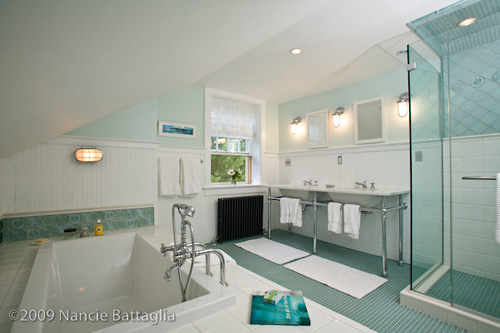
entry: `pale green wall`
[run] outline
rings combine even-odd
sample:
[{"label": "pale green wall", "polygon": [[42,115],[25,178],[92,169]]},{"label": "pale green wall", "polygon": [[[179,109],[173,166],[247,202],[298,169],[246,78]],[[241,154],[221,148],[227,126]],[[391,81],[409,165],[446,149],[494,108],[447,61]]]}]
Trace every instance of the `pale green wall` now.
[{"label": "pale green wall", "polygon": [[[169,95],[151,99],[128,108],[65,134],[70,135],[133,140],[153,142],[158,142],[162,145],[184,147],[204,147],[204,127],[205,123],[204,108],[205,99],[204,94],[204,87],[196,86],[191,86]],[[266,152],[279,152],[279,105],[266,103]],[[196,125],[196,139],[172,138],[157,136],[157,121],[168,121]]]},{"label": "pale green wall", "polygon": [[158,97],[158,121],[168,121],[191,124],[196,126],[196,130],[195,139],[158,137],[158,140],[161,144],[174,146],[197,147],[204,147],[204,128],[205,124],[204,111],[204,88],[199,86],[192,86],[163,97]]},{"label": "pale green wall", "polygon": [[279,106],[276,104],[266,103],[266,146],[267,152],[275,153],[279,152]]},{"label": "pale green wall", "polygon": [[157,99],[153,98],[130,107],[69,132],[65,135],[95,137],[117,139],[124,139],[153,142],[156,142],[156,135],[157,105]]},{"label": "pale green wall", "polygon": [[[67,133],[67,135],[121,139],[154,142],[158,142],[163,145],[186,147],[204,147],[204,88],[199,86],[191,86],[169,95],[145,101]],[[192,124],[196,126],[196,139],[191,139],[161,137],[157,135],[158,120]]]},{"label": "pale green wall", "polygon": [[[408,117],[400,118],[397,114],[396,102],[400,94],[408,90],[406,71],[403,70],[347,86],[287,102],[279,105],[279,152],[301,151],[306,149],[306,133],[305,122],[307,113],[329,108],[329,147],[344,147],[354,145],[353,132],[353,120],[352,103],[357,101],[385,95],[386,102],[385,115],[387,142],[395,142],[408,141],[408,134],[409,128]],[[344,106],[345,112],[341,118],[341,127],[333,128],[331,116],[339,106]],[[296,135],[290,135],[290,123],[297,116],[301,116],[303,120]]]}]

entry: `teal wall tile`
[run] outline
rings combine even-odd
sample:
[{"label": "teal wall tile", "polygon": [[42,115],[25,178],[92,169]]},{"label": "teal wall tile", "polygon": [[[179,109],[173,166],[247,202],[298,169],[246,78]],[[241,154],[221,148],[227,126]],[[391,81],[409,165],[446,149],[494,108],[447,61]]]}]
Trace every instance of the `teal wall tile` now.
[{"label": "teal wall tile", "polygon": [[147,208],[127,209],[77,213],[40,216],[33,216],[17,218],[7,218],[0,220],[0,242],[7,242],[64,235],[64,229],[71,228],[77,228],[78,233],[82,227],[87,227],[92,234],[97,219],[101,219],[104,226],[104,230],[111,230],[137,227],[149,225],[154,225],[154,207]]}]

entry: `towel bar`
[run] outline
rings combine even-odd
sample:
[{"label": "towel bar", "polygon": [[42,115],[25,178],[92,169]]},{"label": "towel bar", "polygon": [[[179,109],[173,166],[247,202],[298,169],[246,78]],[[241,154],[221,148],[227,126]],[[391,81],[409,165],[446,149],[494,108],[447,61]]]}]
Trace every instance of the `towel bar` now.
[{"label": "towel bar", "polygon": [[486,176],[465,176],[461,178],[463,179],[461,180],[497,180],[497,178],[496,177]]}]

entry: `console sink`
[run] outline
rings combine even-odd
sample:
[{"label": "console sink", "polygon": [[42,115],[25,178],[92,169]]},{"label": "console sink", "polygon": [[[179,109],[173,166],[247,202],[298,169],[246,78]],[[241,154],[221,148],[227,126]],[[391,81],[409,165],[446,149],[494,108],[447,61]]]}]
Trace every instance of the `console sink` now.
[{"label": "console sink", "polygon": [[337,189],[337,191],[333,191],[327,192],[328,195],[333,201],[343,203],[352,204],[356,204],[368,208],[372,208],[378,205],[381,200],[381,196],[376,194],[376,189],[375,191],[364,189]]},{"label": "console sink", "polygon": [[311,189],[309,186],[309,188],[305,186],[296,186],[296,188],[291,187],[293,186],[288,186],[288,188],[279,188],[280,193],[284,196],[287,197],[293,198],[297,198],[304,201],[308,201],[312,202],[314,199],[314,193]]}]

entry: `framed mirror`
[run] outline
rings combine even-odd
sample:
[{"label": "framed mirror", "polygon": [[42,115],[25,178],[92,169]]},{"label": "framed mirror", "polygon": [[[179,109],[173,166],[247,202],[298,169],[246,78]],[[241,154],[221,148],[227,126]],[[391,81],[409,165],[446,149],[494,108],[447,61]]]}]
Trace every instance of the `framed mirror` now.
[{"label": "framed mirror", "polygon": [[384,110],[385,100],[383,96],[370,99],[364,100],[353,103],[354,129],[354,144],[361,144],[383,142],[385,141],[384,116]]},{"label": "framed mirror", "polygon": [[318,148],[323,148],[328,147],[328,109],[317,111],[306,114],[307,126],[308,131],[307,132],[307,148],[311,149]]}]

